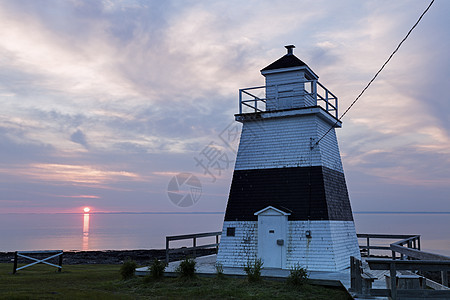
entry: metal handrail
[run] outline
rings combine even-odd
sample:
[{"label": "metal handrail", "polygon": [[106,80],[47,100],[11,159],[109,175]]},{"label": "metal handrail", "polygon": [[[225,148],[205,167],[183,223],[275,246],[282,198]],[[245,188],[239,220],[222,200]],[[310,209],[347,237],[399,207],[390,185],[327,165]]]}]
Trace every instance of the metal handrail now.
[{"label": "metal handrail", "polygon": [[[292,95],[288,97],[281,97],[267,98],[267,96],[261,97],[257,96],[250,92],[251,91],[261,89],[265,89],[265,93],[269,87],[290,86],[296,83],[289,83],[273,85],[261,86],[239,89],[239,114],[248,113],[264,112],[266,107],[260,108],[266,104],[268,100],[272,100],[284,98],[307,97],[312,97],[316,101],[318,105],[322,107],[336,118],[338,117],[338,98],[322,84],[316,80],[308,80],[301,82],[306,85],[310,84],[310,91],[303,89],[303,92],[296,95]],[[250,108],[252,112],[243,112],[244,107]],[[318,92],[318,87],[322,89],[320,91],[325,95]],[[251,98],[249,99],[244,99],[245,95]]]}]

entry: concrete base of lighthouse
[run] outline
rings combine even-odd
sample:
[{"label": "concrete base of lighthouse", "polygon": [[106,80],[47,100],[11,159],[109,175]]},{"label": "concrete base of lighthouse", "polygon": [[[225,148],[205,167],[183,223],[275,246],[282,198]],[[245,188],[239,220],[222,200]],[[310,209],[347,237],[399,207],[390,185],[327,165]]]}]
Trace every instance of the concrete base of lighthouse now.
[{"label": "concrete base of lighthouse", "polygon": [[[288,269],[294,266],[299,265],[311,271],[339,271],[349,267],[350,256],[360,257],[360,253],[353,221],[287,221],[287,238],[284,245],[278,245],[280,251],[273,251],[270,258],[258,255],[262,253],[258,249],[258,238],[261,234],[258,231],[258,221],[225,221],[224,223],[221,241],[217,258],[217,262],[227,267],[242,267],[247,263],[249,259],[261,258],[263,262],[269,259],[273,262],[273,256],[279,255],[282,256],[283,251],[282,247],[285,247],[285,258],[282,257],[282,263],[278,266],[271,265],[270,267]],[[231,231],[235,236],[230,236]]]}]

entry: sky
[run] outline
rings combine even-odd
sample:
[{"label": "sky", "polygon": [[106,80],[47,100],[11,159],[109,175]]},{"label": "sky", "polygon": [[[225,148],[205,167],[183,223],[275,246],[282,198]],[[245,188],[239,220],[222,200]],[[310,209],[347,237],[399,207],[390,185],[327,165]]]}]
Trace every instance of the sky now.
[{"label": "sky", "polygon": [[[220,212],[225,210],[233,169],[237,140],[235,134],[240,125],[233,120],[238,110],[238,89],[265,84],[260,70],[285,54],[284,45],[295,44],[294,53],[319,75],[319,81],[338,96],[341,113],[353,101],[416,21],[429,2],[416,0],[266,1],[242,1],[34,0],[0,0],[0,212],[81,212],[86,205],[96,212]],[[447,89],[450,79],[450,1],[437,0],[412,34],[371,87],[342,120],[344,125],[337,132],[350,199],[354,211],[450,211],[450,103]],[[170,195],[184,179],[188,179],[182,187],[196,187],[191,205],[181,205]],[[203,168],[199,161],[214,150],[222,159],[222,169]]]}]

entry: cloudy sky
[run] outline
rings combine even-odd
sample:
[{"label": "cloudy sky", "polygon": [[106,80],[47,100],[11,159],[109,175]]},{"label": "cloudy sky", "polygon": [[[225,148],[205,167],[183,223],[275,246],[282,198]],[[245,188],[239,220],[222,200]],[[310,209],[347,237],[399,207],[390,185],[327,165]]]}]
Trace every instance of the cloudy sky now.
[{"label": "cloudy sky", "polygon": [[[285,54],[284,44],[296,44],[295,54],[309,65],[320,77],[320,81],[339,97],[341,112],[353,101],[428,5],[427,1],[355,0],[327,1],[250,1],[26,0],[0,0],[0,212],[76,212],[89,205],[96,211],[175,212],[204,211],[224,211],[234,164],[206,173],[196,160],[212,148],[234,161],[236,141],[224,135],[231,127],[238,108],[238,89],[264,84],[259,70]],[[343,120],[343,128],[337,131],[352,206],[355,211],[450,211],[450,106],[448,86],[450,82],[450,2],[438,0],[378,79]],[[185,208],[174,205],[168,197],[169,181],[179,173],[191,173],[198,177],[202,186],[202,196],[195,205]]]}]

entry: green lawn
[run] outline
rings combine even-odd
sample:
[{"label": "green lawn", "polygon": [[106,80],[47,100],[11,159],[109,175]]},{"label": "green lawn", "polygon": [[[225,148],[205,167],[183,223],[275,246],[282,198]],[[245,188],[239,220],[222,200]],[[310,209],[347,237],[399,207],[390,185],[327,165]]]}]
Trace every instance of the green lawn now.
[{"label": "green lawn", "polygon": [[12,269],[12,264],[0,264],[0,299],[135,299],[350,299],[344,290],[318,286],[306,285],[298,288],[287,285],[283,282],[264,281],[257,283],[248,283],[246,279],[216,278],[199,278],[189,281],[183,281],[176,278],[165,278],[161,281],[156,282],[147,280],[143,278],[136,278],[126,281],[121,280],[119,273],[120,265],[65,265],[61,273],[57,273],[54,268],[43,265],[38,265],[20,271],[15,275],[11,275]]}]

